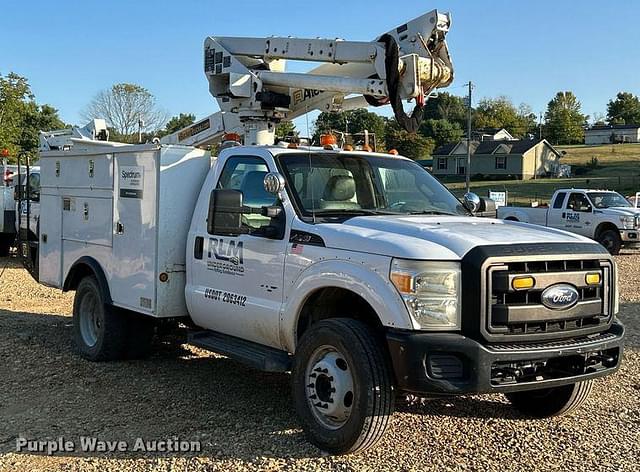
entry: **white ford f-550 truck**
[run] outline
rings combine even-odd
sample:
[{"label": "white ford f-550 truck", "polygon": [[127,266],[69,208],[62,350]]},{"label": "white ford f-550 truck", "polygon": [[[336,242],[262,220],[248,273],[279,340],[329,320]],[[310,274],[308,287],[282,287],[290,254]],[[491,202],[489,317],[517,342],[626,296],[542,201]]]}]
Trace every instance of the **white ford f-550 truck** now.
[{"label": "white ford f-550 truck", "polygon": [[617,192],[604,190],[568,189],[558,189],[554,194],[549,207],[530,208],[526,207],[502,207],[498,209],[498,217],[506,220],[522,222],[557,228],[586,236],[599,242],[612,254],[618,254],[621,248],[625,246],[637,246],[640,242],[640,209],[633,207],[630,202]]},{"label": "white ford f-550 truck", "polygon": [[[506,395],[522,413],[540,418],[566,413],[584,402],[596,377],[613,373],[621,363],[624,327],[617,321],[618,294],[615,262],[601,245],[574,233],[513,222],[473,217],[480,199],[469,194],[463,204],[417,163],[399,156],[341,150],[325,141],[323,148],[273,144],[274,123],[317,108],[345,107],[344,95],[355,90],[376,105],[388,98],[400,123],[410,130],[416,123],[401,110],[401,99],[414,98],[419,112],[424,95],[452,79],[444,37],[450,23],[448,15],[433,11],[390,31],[371,43],[295,38],[208,38],[205,44],[205,71],[223,111],[169,137],[168,142],[204,143],[232,123],[242,123],[246,147],[227,141],[216,159],[198,148],[176,144],[122,145],[101,139],[71,138],[69,144],[55,145],[43,135],[41,176],[38,279],[44,284],[74,291],[73,328],[75,345],[83,358],[100,361],[137,357],[147,352],[156,322],[177,319],[191,327],[189,342],[264,370],[291,372],[294,404],[309,440],[333,454],[362,450],[375,444],[387,428],[398,393],[431,396],[486,392]],[[281,60],[294,58],[330,62],[311,74],[284,73]]]}]

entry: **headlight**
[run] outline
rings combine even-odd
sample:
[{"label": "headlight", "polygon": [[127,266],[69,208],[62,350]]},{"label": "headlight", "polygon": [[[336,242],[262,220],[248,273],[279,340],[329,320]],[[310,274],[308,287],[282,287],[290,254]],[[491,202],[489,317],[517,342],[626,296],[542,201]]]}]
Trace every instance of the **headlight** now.
[{"label": "headlight", "polygon": [[636,217],[632,216],[621,216],[620,218],[622,225],[623,229],[633,229],[637,227],[638,225],[638,220]]},{"label": "headlight", "polygon": [[390,279],[401,295],[410,313],[423,330],[455,330],[460,329],[460,308],[461,272],[459,263],[442,261],[418,261],[394,259],[391,265]]}]

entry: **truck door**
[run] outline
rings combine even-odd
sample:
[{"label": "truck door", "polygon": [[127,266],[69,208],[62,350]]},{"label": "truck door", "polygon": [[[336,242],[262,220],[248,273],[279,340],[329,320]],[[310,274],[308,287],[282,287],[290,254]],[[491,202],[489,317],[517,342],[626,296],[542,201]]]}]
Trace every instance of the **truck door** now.
[{"label": "truck door", "polygon": [[593,207],[584,193],[574,192],[569,195],[567,202],[565,212],[563,212],[565,220],[565,229],[572,232],[587,236],[592,236],[593,230]]},{"label": "truck door", "polygon": [[547,226],[556,228],[561,229],[566,229],[566,218],[565,201],[567,194],[566,192],[560,192],[556,194],[556,195],[547,213]]},{"label": "truck door", "polygon": [[[237,236],[221,234],[206,234],[206,221],[200,222],[194,245],[201,244],[201,255],[194,246],[194,261],[192,265],[192,276],[193,286],[190,294],[193,319],[202,327],[279,348],[279,313],[282,303],[284,268],[287,240],[271,239],[260,235],[260,228],[269,224],[271,219],[258,214],[243,215],[243,224],[250,233]],[[264,177],[269,171],[267,164],[262,158],[250,156],[233,156],[228,159],[218,180],[216,188],[242,191],[244,205],[254,209],[276,204],[276,197],[264,190],[263,183]]]}]

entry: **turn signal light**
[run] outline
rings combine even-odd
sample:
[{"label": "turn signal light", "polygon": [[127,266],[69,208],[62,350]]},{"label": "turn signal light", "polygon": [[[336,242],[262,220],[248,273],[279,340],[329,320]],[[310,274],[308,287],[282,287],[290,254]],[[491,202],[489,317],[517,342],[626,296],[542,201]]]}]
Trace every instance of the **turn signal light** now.
[{"label": "turn signal light", "polygon": [[585,280],[587,285],[599,285],[601,281],[601,278],[600,273],[590,273],[585,276]]},{"label": "turn signal light", "polygon": [[412,281],[413,277],[409,274],[398,272],[392,272],[390,275],[390,279],[399,292],[407,294],[412,292]]},{"label": "turn signal light", "polygon": [[533,288],[535,285],[535,279],[530,276],[524,276],[522,277],[518,277],[513,279],[512,284],[513,289],[517,290],[521,290]]}]

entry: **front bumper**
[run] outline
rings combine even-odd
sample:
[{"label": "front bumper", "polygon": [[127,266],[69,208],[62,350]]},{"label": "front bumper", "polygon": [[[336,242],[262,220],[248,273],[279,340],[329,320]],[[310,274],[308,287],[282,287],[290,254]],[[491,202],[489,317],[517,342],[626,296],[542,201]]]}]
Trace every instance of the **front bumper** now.
[{"label": "front bumper", "polygon": [[621,239],[623,243],[633,243],[637,244],[640,243],[640,230],[620,230]]},{"label": "front bumper", "polygon": [[624,326],[616,320],[607,331],[576,339],[522,344],[511,343],[484,345],[461,334],[447,333],[434,333],[394,330],[387,331],[387,342],[399,390],[420,394],[441,395],[476,393],[499,393],[551,387],[573,383],[610,374],[618,369],[622,357]]}]

